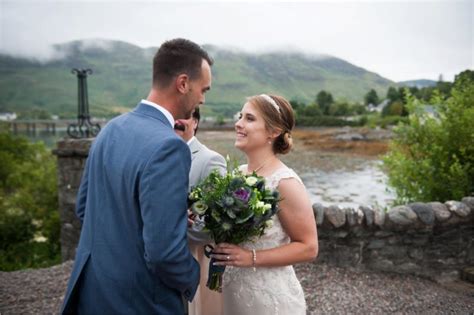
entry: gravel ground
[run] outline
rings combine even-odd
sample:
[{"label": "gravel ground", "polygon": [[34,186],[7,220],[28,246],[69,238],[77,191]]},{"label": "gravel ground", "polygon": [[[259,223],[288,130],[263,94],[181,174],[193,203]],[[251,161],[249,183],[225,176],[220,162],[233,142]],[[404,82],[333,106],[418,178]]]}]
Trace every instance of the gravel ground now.
[{"label": "gravel ground", "polygon": [[[474,285],[465,282],[461,282],[442,285],[416,277],[361,271],[349,268],[339,268],[323,264],[302,264],[295,268],[305,291],[308,305],[308,314],[427,314],[474,314]],[[11,272],[0,272],[0,314],[50,314],[57,313],[60,307],[72,265],[72,261],[49,268]]]}]

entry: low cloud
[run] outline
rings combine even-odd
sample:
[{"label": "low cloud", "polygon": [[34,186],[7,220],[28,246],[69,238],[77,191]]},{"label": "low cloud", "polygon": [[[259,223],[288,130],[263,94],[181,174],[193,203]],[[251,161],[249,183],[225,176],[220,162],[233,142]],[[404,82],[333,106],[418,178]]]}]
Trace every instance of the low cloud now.
[{"label": "low cloud", "polygon": [[34,49],[32,49],[33,45],[21,45],[21,43],[17,43],[17,45],[13,47],[0,48],[0,54],[4,54],[9,56],[23,58],[34,61],[44,63],[63,59],[75,51],[85,52],[89,50],[94,50],[98,49],[100,50],[111,51],[113,48],[114,41],[102,39],[85,39],[83,40],[79,40],[57,44],[47,44],[43,43],[39,45],[34,45]]}]

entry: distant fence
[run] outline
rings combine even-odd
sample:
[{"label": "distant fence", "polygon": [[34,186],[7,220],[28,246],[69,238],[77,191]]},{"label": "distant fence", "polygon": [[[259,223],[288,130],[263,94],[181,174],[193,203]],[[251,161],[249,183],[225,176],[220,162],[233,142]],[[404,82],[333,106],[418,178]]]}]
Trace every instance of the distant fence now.
[{"label": "distant fence", "polygon": [[[58,120],[37,119],[33,120],[14,120],[1,122],[7,125],[13,134],[25,133],[29,135],[35,135],[38,133],[43,132],[47,133],[54,134],[60,129],[66,130],[67,126],[73,123],[77,123],[77,119],[64,119]],[[98,123],[102,126],[106,124],[108,120],[102,119],[104,120],[93,120],[94,123]]]},{"label": "distant fence", "polygon": [[[474,197],[467,197],[459,201],[423,203],[416,203],[395,207],[386,212],[382,209],[363,206],[356,209],[337,206],[324,206],[320,204],[313,204],[313,210],[318,228],[320,250],[318,258],[315,263],[324,262],[339,266],[350,266],[380,271],[411,274],[422,276],[438,281],[458,279],[465,268],[474,265]],[[66,139],[58,142],[54,152],[58,158],[58,178],[59,208],[61,219],[61,251],[63,260],[73,259],[80,233],[81,225],[74,212],[76,197],[86,159],[93,139]]]}]

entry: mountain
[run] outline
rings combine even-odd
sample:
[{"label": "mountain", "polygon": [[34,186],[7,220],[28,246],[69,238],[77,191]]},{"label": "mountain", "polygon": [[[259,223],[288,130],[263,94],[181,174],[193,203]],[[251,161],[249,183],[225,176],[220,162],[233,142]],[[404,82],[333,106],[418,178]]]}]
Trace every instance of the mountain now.
[{"label": "mountain", "polygon": [[416,80],[403,81],[396,83],[400,86],[413,87],[421,88],[428,87],[432,87],[436,86],[437,82],[437,81],[430,80],[426,79],[420,79]]},{"label": "mountain", "polygon": [[[77,109],[77,78],[70,73],[72,68],[90,68],[94,73],[87,78],[90,109],[93,116],[107,116],[133,108],[140,99],[146,97],[150,87],[153,55],[157,48],[142,48],[125,42],[105,40],[80,40],[54,46],[56,55],[62,57],[43,62],[0,54],[0,111],[18,111],[45,110],[52,114],[70,117],[75,117]],[[307,102],[313,101],[317,93],[323,89],[332,93],[335,99],[344,99],[350,101],[362,101],[363,97],[370,89],[374,89],[381,95],[385,94],[389,86],[395,83],[376,74],[351,64],[341,59],[329,56],[313,56],[295,52],[276,52],[257,54],[227,50],[206,44],[204,47],[214,58],[212,90],[206,96],[205,112],[209,114],[230,116],[241,107],[247,96],[263,93],[273,93],[282,95],[287,98]]]}]

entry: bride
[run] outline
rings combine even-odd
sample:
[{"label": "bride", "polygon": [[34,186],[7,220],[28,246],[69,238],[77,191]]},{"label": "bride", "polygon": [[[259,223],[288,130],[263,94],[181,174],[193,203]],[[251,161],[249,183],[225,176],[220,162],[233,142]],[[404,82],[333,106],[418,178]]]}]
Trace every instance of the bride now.
[{"label": "bride", "polygon": [[273,224],[262,237],[252,242],[237,245],[222,243],[215,248],[213,257],[220,261],[215,264],[227,266],[224,276],[223,287],[224,315],[263,314],[306,314],[306,305],[303,291],[292,266],[294,264],[314,260],[318,253],[318,239],[315,221],[310,201],[303,183],[296,173],[282,162],[277,155],[288,153],[292,146],[291,132],[295,124],[294,114],[291,106],[283,97],[263,94],[249,98],[243,107],[239,119],[235,125],[237,135],[235,146],[246,154],[248,164],[240,167],[245,174],[254,172],[266,178],[267,187],[271,189],[278,188],[282,199],[279,204],[280,211],[272,220]]}]

